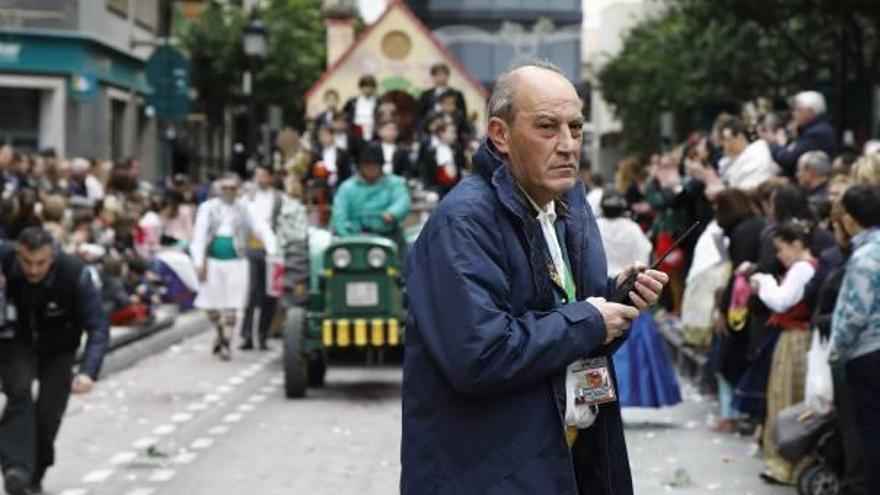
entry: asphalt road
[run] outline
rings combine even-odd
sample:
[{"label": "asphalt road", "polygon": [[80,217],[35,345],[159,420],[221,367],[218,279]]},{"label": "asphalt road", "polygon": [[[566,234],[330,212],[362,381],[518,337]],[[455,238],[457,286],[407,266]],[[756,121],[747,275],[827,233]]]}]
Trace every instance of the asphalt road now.
[{"label": "asphalt road", "polygon": [[[211,336],[207,331],[100,381],[92,395],[73,397],[57,443],[57,465],[50,470],[44,486],[49,493],[67,495],[106,494],[118,495],[185,494],[272,494],[385,495],[398,493],[399,465],[401,371],[396,365],[380,367],[351,364],[329,368],[326,388],[311,390],[307,399],[291,401],[283,397],[279,341],[270,352],[234,353],[232,362],[220,362],[209,355]],[[636,494],[794,494],[791,488],[768,487],[758,480],[761,465],[747,439],[709,433],[713,404],[684,383],[685,403],[665,410],[626,410],[624,414]]]}]

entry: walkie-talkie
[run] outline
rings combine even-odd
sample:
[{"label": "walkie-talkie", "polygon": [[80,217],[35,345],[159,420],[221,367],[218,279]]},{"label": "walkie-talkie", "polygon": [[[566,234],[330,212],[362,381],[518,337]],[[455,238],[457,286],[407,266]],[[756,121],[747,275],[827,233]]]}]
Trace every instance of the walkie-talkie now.
[{"label": "walkie-talkie", "polygon": [[[608,300],[610,302],[634,306],[629,296],[629,292],[634,291],[637,275],[645,270],[632,272],[614,292]],[[656,269],[673,250],[683,241],[700,225],[700,221],[695,221],[682,235],[678,237],[670,248],[659,258],[655,262],[649,269]]]}]

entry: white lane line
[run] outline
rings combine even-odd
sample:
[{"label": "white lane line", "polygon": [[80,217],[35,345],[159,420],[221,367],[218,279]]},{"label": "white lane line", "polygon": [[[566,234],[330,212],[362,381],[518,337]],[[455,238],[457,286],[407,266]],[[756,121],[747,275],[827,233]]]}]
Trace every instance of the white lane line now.
[{"label": "white lane line", "polygon": [[252,404],[246,403],[238,406],[237,409],[240,412],[248,412],[253,411],[256,407]]},{"label": "white lane line", "polygon": [[189,446],[194,449],[206,449],[214,444],[214,439],[206,437],[201,437],[192,442],[193,443]]},{"label": "white lane line", "polygon": [[228,432],[229,431],[229,427],[224,425],[217,425],[219,426],[215,426],[208,430],[208,433],[212,435],[222,435]]},{"label": "white lane line", "polygon": [[167,435],[176,430],[176,426],[171,424],[162,424],[155,428],[153,432],[156,435]]},{"label": "white lane line", "polygon": [[137,488],[133,490],[128,492],[127,495],[149,495],[153,494],[156,490],[149,488]]},{"label": "white lane line", "polygon": [[171,417],[171,421],[175,423],[182,423],[190,420],[194,416],[190,413],[184,413],[186,412],[182,413],[179,413],[175,414]]},{"label": "white lane line", "polygon": [[221,399],[220,395],[216,394],[209,394],[205,395],[204,400],[207,402],[219,402]]},{"label": "white lane line", "polygon": [[226,385],[221,385],[216,388],[216,392],[219,394],[226,394],[232,391],[233,387]]},{"label": "white lane line", "polygon": [[258,403],[264,402],[266,400],[266,396],[261,394],[252,394],[248,399],[249,402]]},{"label": "white lane line", "polygon": [[245,380],[244,378],[237,376],[232,376],[228,381],[229,384],[234,385],[238,385],[242,384]]},{"label": "white lane line", "polygon": [[111,476],[115,472],[111,469],[105,469],[101,470],[96,470],[91,472],[87,474],[82,478],[82,482],[87,483],[99,483],[103,482]]},{"label": "white lane line", "polygon": [[196,452],[183,451],[171,460],[177,464],[187,464],[193,461],[197,456]]},{"label": "white lane line", "polygon": [[204,410],[208,408],[208,405],[202,402],[194,402],[196,403],[192,403],[187,406],[187,410],[192,411],[200,411]]},{"label": "white lane line", "polygon": [[276,378],[272,378],[270,382],[273,385],[281,385],[283,382],[283,377],[274,377]]},{"label": "white lane line", "polygon": [[154,437],[146,437],[136,440],[131,446],[136,449],[145,449],[156,444],[158,441],[158,439]]},{"label": "white lane line", "polygon": [[124,452],[120,452],[116,454],[110,459],[110,463],[114,465],[125,464],[129,463],[134,460],[138,455],[134,452],[126,451]]},{"label": "white lane line", "polygon": [[89,492],[85,489],[67,489],[62,492],[61,492],[57,495],[85,495]]},{"label": "white lane line", "polygon": [[265,386],[260,389],[260,392],[267,394],[270,394],[275,392],[277,387],[273,386]]},{"label": "white lane line", "polygon": [[169,480],[175,476],[176,471],[172,469],[158,469],[150,476],[149,480],[155,482],[164,482]]},{"label": "white lane line", "polygon": [[229,423],[233,423],[241,421],[243,419],[243,415],[239,413],[231,413],[227,415],[223,418],[223,422]]}]

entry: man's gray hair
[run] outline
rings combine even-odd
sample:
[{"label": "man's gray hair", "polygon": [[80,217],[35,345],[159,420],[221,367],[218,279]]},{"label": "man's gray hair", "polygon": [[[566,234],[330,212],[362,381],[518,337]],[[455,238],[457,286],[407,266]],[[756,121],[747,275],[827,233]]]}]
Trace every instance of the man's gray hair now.
[{"label": "man's gray hair", "polygon": [[817,116],[822,115],[826,112],[826,104],[824,96],[820,93],[816,91],[803,91],[794,96],[794,105],[812,110]]},{"label": "man's gray hair", "polygon": [[799,160],[799,162],[804,164],[804,166],[811,169],[824,176],[830,175],[831,171],[831,162],[829,157],[824,151],[811,151],[803,154]]},{"label": "man's gray hair", "polygon": [[557,73],[564,76],[560,68],[546,60],[539,59],[518,63],[505,72],[498,78],[494,87],[488,103],[488,113],[489,117],[498,117],[510,125],[515,121],[516,110],[514,102],[515,94],[515,73],[518,69],[529,66],[536,67]]}]

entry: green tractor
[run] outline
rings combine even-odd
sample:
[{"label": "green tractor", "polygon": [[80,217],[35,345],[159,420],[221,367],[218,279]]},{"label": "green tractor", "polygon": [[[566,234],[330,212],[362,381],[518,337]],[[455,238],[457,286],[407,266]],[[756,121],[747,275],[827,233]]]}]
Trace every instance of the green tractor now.
[{"label": "green tractor", "polygon": [[[310,262],[310,282],[308,302],[305,307],[292,306],[287,309],[284,327],[284,360],[285,393],[288,398],[304,397],[307,387],[323,386],[327,366],[327,351],[333,349],[384,350],[395,348],[403,344],[401,323],[404,319],[401,272],[401,260],[398,247],[393,241],[381,236],[363,235],[348,237],[332,237],[328,231],[321,229],[310,229],[309,240]],[[405,237],[414,239],[417,232],[411,230]]]}]

